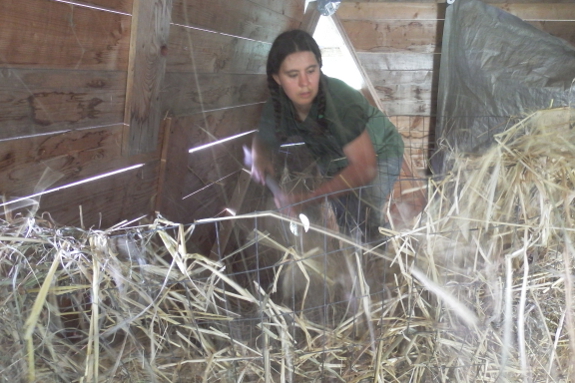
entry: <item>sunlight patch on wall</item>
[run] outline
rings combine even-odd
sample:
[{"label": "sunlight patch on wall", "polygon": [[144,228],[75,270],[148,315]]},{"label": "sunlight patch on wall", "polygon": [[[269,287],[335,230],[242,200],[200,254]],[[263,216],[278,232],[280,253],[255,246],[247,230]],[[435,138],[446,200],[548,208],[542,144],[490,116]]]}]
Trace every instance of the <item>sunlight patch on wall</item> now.
[{"label": "sunlight patch on wall", "polygon": [[363,85],[363,78],[342,38],[335,24],[330,16],[320,16],[316,29],[313,36],[320,47],[322,54],[323,65],[322,70],[327,76],[337,78],[345,82],[352,87],[359,90]]}]

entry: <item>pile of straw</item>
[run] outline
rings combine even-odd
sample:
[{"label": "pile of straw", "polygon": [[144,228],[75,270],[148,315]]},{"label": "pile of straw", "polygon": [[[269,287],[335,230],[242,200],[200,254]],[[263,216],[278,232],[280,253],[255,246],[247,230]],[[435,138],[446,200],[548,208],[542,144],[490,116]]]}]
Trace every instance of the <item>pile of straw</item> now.
[{"label": "pile of straw", "polygon": [[[0,223],[0,249],[0,375],[3,381],[60,382],[479,382],[511,381],[574,382],[575,334],[572,308],[575,175],[575,136],[573,109],[555,109],[536,112],[495,138],[498,143],[482,157],[458,156],[453,171],[438,182],[430,181],[430,201],[416,228],[405,231],[383,230],[388,244],[373,249],[358,245],[329,230],[314,226],[310,229],[342,245],[337,256],[323,248],[308,250],[283,245],[265,233],[255,230],[238,251],[216,260],[193,251],[189,239],[196,226],[175,224],[158,217],[154,222],[134,227],[116,226],[105,231],[56,226],[38,217],[14,217]],[[282,256],[267,266],[272,276],[266,284],[259,269],[249,269],[249,279],[229,267],[230,258],[251,256],[271,247]],[[287,270],[298,275],[298,300],[287,303],[276,293]],[[271,212],[234,217],[238,222],[265,217],[282,223],[285,218]],[[338,257],[346,265],[334,272],[330,257]],[[256,262],[248,267],[264,267]]]}]

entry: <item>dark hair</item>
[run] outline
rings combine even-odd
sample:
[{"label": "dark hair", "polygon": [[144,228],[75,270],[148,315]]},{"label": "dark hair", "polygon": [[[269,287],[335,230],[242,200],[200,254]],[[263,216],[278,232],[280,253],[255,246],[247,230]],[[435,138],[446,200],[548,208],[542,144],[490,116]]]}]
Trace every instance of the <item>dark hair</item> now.
[{"label": "dark hair", "polygon": [[[268,88],[273,101],[276,123],[276,127],[280,127],[281,109],[281,97],[287,97],[283,92],[273,77],[274,74],[278,74],[281,66],[286,57],[292,53],[310,51],[314,54],[319,65],[321,72],[322,62],[321,52],[317,43],[310,34],[302,30],[295,29],[288,31],[282,33],[276,37],[269,52],[266,67]],[[326,129],[325,110],[325,94],[323,90],[323,75],[321,73],[318,94],[318,122],[322,128]]]}]

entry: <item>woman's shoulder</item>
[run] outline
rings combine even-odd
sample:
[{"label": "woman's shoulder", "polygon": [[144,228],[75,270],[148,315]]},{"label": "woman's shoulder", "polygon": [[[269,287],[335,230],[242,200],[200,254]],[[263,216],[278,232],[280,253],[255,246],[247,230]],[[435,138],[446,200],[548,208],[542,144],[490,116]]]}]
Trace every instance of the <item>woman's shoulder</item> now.
[{"label": "woman's shoulder", "polygon": [[369,104],[367,100],[360,91],[352,87],[340,79],[332,77],[325,76],[325,80],[327,92],[327,98],[333,102],[337,108],[342,108],[346,109],[349,107],[356,107],[367,108]]},{"label": "woman's shoulder", "polygon": [[331,91],[339,91],[350,92],[359,93],[359,91],[353,88],[341,79],[324,75],[324,78],[328,88]]}]

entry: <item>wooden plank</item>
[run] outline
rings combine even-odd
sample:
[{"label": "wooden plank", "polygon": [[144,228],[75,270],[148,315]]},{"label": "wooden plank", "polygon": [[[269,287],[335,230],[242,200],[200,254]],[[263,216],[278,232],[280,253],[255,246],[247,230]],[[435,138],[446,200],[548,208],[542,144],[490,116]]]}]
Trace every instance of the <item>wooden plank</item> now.
[{"label": "wooden plank", "polygon": [[433,20],[444,19],[446,4],[415,2],[387,3],[367,2],[363,1],[359,2],[347,2],[343,1],[337,11],[339,18],[343,21],[356,20],[369,21],[392,20]]},{"label": "wooden plank", "polygon": [[142,156],[137,156],[126,158],[121,155],[121,140],[123,125],[118,125],[113,127],[89,130],[73,131],[65,133],[39,136],[5,141],[0,141],[0,194],[12,197],[20,197],[33,194],[38,183],[45,171],[49,169],[62,175],[55,184],[45,185],[41,188],[62,186],[101,174],[117,170],[138,163],[151,161],[159,157],[158,153]]},{"label": "wooden plank", "polygon": [[101,8],[99,9],[131,14],[133,5],[133,0],[66,0],[70,3],[79,6],[87,6]]},{"label": "wooden plank", "polygon": [[308,6],[305,12],[304,18],[299,28],[313,35],[314,31],[315,31],[322,13],[318,11],[316,6]]},{"label": "wooden plank", "polygon": [[381,110],[382,110],[382,106],[378,98],[370,78],[367,74],[356,51],[339,18],[336,15],[332,17],[335,27],[339,33],[343,41],[344,45],[350,53],[352,60],[356,66],[362,78],[362,87],[361,92],[371,104]]},{"label": "wooden plank", "polygon": [[432,115],[433,105],[431,100],[420,100],[390,101],[385,101],[383,98],[386,96],[380,96],[379,101],[382,106],[382,110],[389,116],[400,116],[404,115],[413,116],[428,116]]},{"label": "wooden plank", "polygon": [[264,102],[267,98],[267,91],[266,76],[262,75],[224,74],[202,74],[196,75],[192,73],[166,73],[164,87],[162,91],[163,110],[173,116],[189,115],[205,111],[211,111],[217,109],[234,107]]},{"label": "wooden plank", "polygon": [[425,54],[413,53],[375,53],[357,52],[358,59],[367,73],[377,72],[383,70],[398,70],[409,71],[430,70],[432,71],[439,68],[440,54],[434,53]]},{"label": "wooden plank", "polygon": [[387,86],[376,86],[375,89],[382,102],[392,101],[407,102],[432,100],[430,101],[435,102],[436,96],[432,94],[432,90],[430,86],[406,85],[391,85]]},{"label": "wooden plank", "polygon": [[0,41],[0,67],[11,68],[71,69],[86,70],[127,70],[131,17],[129,16],[82,7],[71,7],[67,4],[43,0],[2,0],[0,4],[0,29],[2,37]]},{"label": "wooden plank", "polygon": [[48,212],[53,219],[60,224],[77,226],[81,226],[80,213],[80,206],[82,211],[84,227],[107,228],[121,221],[134,219],[144,215],[153,214],[153,198],[157,185],[159,162],[153,161],[140,168],[67,189],[41,196],[41,204],[38,213]]},{"label": "wooden plank", "polygon": [[544,21],[548,20],[557,21],[575,21],[575,2],[567,3],[544,2],[540,2],[536,4],[522,4],[514,2],[513,3],[495,4],[491,4],[526,21]]},{"label": "wooden plank", "polygon": [[439,74],[431,70],[411,70],[407,71],[395,70],[382,70],[384,71],[368,72],[368,73],[375,87],[382,86],[399,85],[399,84],[403,85],[422,86],[431,87],[431,85],[438,80]]},{"label": "wooden plank", "polygon": [[342,23],[353,45],[357,52],[399,52],[406,51],[410,52],[427,53],[439,52],[441,48],[443,21],[431,20],[433,21],[417,20],[365,21],[347,20]]},{"label": "wooden plank", "polygon": [[126,134],[124,140],[126,154],[146,153],[157,149],[161,115],[160,89],[165,71],[165,58],[170,27],[172,0],[135,0],[133,14],[130,50],[130,61],[128,71],[125,111]]},{"label": "wooden plank", "polygon": [[168,49],[169,53],[167,57],[166,70],[167,72],[224,73],[266,74],[265,68],[268,54],[271,44],[254,41],[201,30],[186,28],[179,26],[171,26]]},{"label": "wooden plank", "polygon": [[10,138],[97,126],[104,126],[122,123],[124,110],[126,73],[118,71],[76,71],[25,69],[0,69],[0,139]]},{"label": "wooden plank", "polygon": [[208,7],[204,0],[174,0],[174,4],[172,16],[172,22],[176,24],[215,31],[260,41],[271,43],[279,33],[285,30],[299,27],[302,14],[298,18],[290,17],[289,14],[280,13],[261,4],[248,0],[211,0]]},{"label": "wooden plank", "polygon": [[[249,0],[255,3],[261,5],[277,13],[298,19],[299,21],[303,20],[304,16],[305,1],[299,0]],[[311,6],[315,6],[312,3]]]}]

